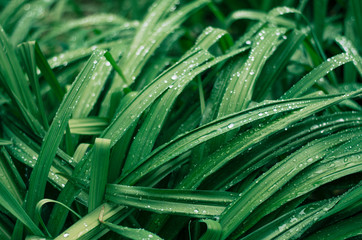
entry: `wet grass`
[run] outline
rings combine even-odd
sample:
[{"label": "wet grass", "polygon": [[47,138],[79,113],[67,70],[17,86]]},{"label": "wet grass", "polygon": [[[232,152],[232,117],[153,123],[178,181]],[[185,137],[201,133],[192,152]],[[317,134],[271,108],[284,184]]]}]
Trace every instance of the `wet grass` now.
[{"label": "wet grass", "polygon": [[148,1],[59,1],[47,0],[27,1],[17,0],[0,2],[0,115],[0,239],[274,239],[354,239],[361,236],[362,184],[361,74],[362,70],[361,47],[362,6],[358,0],[342,1],[209,1],[205,0],[185,1],[164,0]]}]

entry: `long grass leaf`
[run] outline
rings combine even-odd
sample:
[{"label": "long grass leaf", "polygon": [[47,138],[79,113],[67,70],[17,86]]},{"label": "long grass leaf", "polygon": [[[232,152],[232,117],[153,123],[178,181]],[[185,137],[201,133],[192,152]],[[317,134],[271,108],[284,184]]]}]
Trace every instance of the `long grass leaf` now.
[{"label": "long grass leaf", "polygon": [[88,212],[90,212],[99,206],[103,201],[104,196],[106,189],[107,178],[109,169],[108,170],[109,165],[110,145],[110,140],[106,139],[96,138],[94,146],[93,156],[92,154],[91,159],[92,163],[91,172],[91,178],[89,194]]},{"label": "long grass leaf", "polygon": [[84,89],[91,77],[90,77],[102,55],[102,52],[98,52],[91,57],[83,70],[73,84],[71,89],[66,95],[58,110],[56,115],[45,137],[40,151],[39,156],[30,178],[30,183],[27,198],[26,209],[30,216],[33,217],[36,203],[44,196],[48,173],[59,145],[61,141],[64,131],[68,124],[68,121],[81,95],[84,95]]}]

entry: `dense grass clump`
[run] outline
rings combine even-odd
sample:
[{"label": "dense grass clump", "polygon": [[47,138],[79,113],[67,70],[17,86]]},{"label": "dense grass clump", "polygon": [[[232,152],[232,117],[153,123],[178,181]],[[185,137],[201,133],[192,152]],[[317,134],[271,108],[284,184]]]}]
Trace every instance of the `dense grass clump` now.
[{"label": "dense grass clump", "polygon": [[343,1],[195,0],[186,1],[170,0],[79,1],[75,0],[5,0],[0,3],[0,239],[238,239],[249,240],[272,239],[360,239],[362,235],[362,105],[362,57],[362,2],[358,0]]}]

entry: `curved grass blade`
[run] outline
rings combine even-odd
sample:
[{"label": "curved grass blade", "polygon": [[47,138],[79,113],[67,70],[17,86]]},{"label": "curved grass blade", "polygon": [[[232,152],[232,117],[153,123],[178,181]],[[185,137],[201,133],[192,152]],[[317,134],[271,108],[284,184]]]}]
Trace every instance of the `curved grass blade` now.
[{"label": "curved grass blade", "polygon": [[51,237],[53,236],[49,233],[49,232],[41,216],[41,209],[44,204],[49,203],[55,203],[60,205],[70,211],[76,216],[79,218],[81,218],[81,216],[72,209],[60,202],[54,200],[48,199],[43,199],[37,203],[36,207],[36,211],[38,219],[41,225],[45,230],[46,231],[48,236]]},{"label": "curved grass blade", "polygon": [[33,218],[36,203],[44,196],[48,173],[59,145],[62,139],[64,131],[68,124],[68,121],[79,99],[84,93],[84,89],[90,80],[92,74],[95,69],[98,62],[104,53],[102,52],[97,52],[91,57],[86,65],[73,84],[71,88],[64,98],[44,139],[39,155],[39,157],[34,167],[30,178],[30,182],[26,205],[26,209],[29,215]]},{"label": "curved grass blade", "polygon": [[[101,13],[103,14],[96,14],[84,17],[84,18],[74,20],[74,19],[68,22],[64,23],[62,22],[61,26],[56,26],[52,28],[50,32],[45,35],[42,39],[42,41],[48,41],[54,38],[59,35],[61,35],[76,29],[89,27],[110,26],[118,26],[123,24],[127,21],[118,15],[106,13]],[[128,25],[130,25],[129,22]]]},{"label": "curved grass blade", "polygon": [[[168,18],[161,20],[167,12],[165,10],[172,6],[175,2],[174,0],[170,1],[158,1],[150,8],[149,13],[146,17],[134,39],[135,39],[131,46],[130,50],[125,58],[121,60],[121,67],[124,71],[126,78],[132,80],[136,78],[147,61],[155,50],[168,35],[177,28],[193,13],[207,4],[209,0],[200,0],[190,3],[171,14]],[[161,13],[155,14],[154,12],[151,14],[151,10]],[[147,38],[146,42],[143,41]],[[148,36],[145,38],[142,36]]]},{"label": "curved grass blade", "polygon": [[[242,126],[260,119],[279,113],[298,109],[311,103],[310,101],[316,101],[317,103],[311,105],[308,110],[302,112],[300,111],[294,114],[291,118],[290,122],[285,123],[286,127],[291,123],[299,120],[304,117],[308,116],[348,97],[348,96],[332,98],[328,100],[321,98],[320,99],[300,100],[282,101],[278,103],[270,103],[250,109],[222,118],[200,127],[175,139],[171,142],[160,147],[153,152],[144,163],[140,165],[131,173],[121,179],[119,183],[132,185],[141,179],[145,175],[155,169],[170,161],[177,156],[208,140]],[[353,94],[354,96],[358,95],[362,91],[358,91]],[[279,121],[270,126],[280,125]],[[194,173],[199,175],[200,170]],[[265,131],[271,134],[270,130]],[[202,169],[206,170],[207,165]]]},{"label": "curved grass blade", "polygon": [[265,64],[265,66],[260,74],[256,84],[257,84],[257,89],[253,92],[255,100],[259,102],[260,101],[265,100],[268,91],[272,85],[277,79],[280,75],[282,71],[287,65],[290,59],[306,36],[303,32],[297,30],[293,30],[292,32],[286,35],[287,39],[282,43],[278,47],[276,51],[270,57]]},{"label": "curved grass blade", "polygon": [[348,141],[359,134],[361,132],[348,131],[332,135],[314,141],[310,144],[287,157],[287,158],[276,164],[269,170],[255,181],[248,189],[243,192],[242,196],[225,210],[220,219],[220,223],[223,227],[223,238],[227,237],[235,230],[234,234],[238,235],[242,232],[246,231],[249,228],[238,228],[251,213],[256,208],[262,203],[264,202],[280,188],[284,185],[300,172],[307,167],[314,163],[319,161],[332,151],[334,146],[338,146],[342,142]]},{"label": "curved grass blade", "polygon": [[85,216],[84,216],[77,222],[71,226],[55,238],[55,240],[83,240],[100,237],[109,231],[99,220],[100,213],[103,217],[102,220],[105,221],[112,222],[116,224],[125,219],[128,215],[133,212],[128,209],[121,206],[115,206],[105,203],[104,203],[93,211]]},{"label": "curved grass blade", "polygon": [[158,189],[143,187],[127,186],[111,184],[107,184],[107,188],[106,199],[111,202],[122,205],[130,206],[149,211],[165,214],[174,214],[200,218],[218,216],[225,208],[230,203],[235,200],[236,196],[235,194],[228,192],[204,191],[175,190],[171,189]]},{"label": "curved grass blade", "polygon": [[[268,15],[268,13],[263,12],[255,10],[238,10],[236,11],[235,11],[228,17],[226,21],[226,25],[229,26],[233,23],[238,20],[246,19],[253,20],[258,20],[263,22],[267,19]],[[270,22],[275,24],[291,28],[295,28],[295,24],[294,22],[289,20],[282,17],[276,17],[272,19],[269,19]]]},{"label": "curved grass blade", "polygon": [[279,44],[278,40],[280,35],[285,33],[285,29],[275,28],[267,28],[258,34],[259,40],[256,40],[252,48],[248,59],[243,66],[242,69],[234,74],[226,89],[224,96],[219,108],[218,117],[224,116],[234,112],[240,111],[247,108],[251,100],[256,80],[260,73],[266,61],[273,51],[273,48]]},{"label": "curved grass blade", "polygon": [[53,92],[59,101],[60,103],[63,98],[65,94],[64,90],[63,90],[55,76],[54,72],[52,70],[49,65],[49,64],[41,50],[39,45],[36,41],[34,45],[35,50],[35,54],[37,66],[38,66],[46,81],[47,81]]},{"label": "curved grass blade", "polygon": [[[281,128],[279,132],[261,141],[255,146],[250,147],[247,143],[248,148],[243,147],[244,151],[240,151],[241,156],[230,161],[222,168],[208,177],[204,179],[200,187],[202,189],[215,189],[226,190],[245,179],[250,174],[260,168],[271,164],[284,155],[300,147],[310,141],[335,132],[341,129],[345,129],[357,126],[359,123],[359,119],[362,117],[360,113],[341,113],[337,114],[316,117],[291,126],[285,129]],[[225,147],[226,148],[232,149],[232,147]],[[217,162],[222,161],[216,159]],[[228,157],[223,156],[224,159]]]},{"label": "curved grass blade", "polygon": [[290,98],[299,97],[300,96],[316,83],[316,81],[323,77],[336,68],[344,64],[355,60],[353,56],[349,56],[348,53],[342,53],[328,59],[324,62],[315,68],[289,89],[281,98],[282,99],[286,99]]},{"label": "curved grass blade", "polygon": [[357,239],[362,235],[362,231],[360,227],[362,223],[362,214],[358,214],[356,215],[351,217],[345,220],[343,220],[339,222],[328,226],[304,238],[304,239],[309,240],[324,240],[333,239],[337,240],[352,239],[355,237]]},{"label": "curved grass blade", "polygon": [[162,240],[162,238],[161,238],[155,234],[144,229],[138,229],[121,226],[114,224],[106,222],[102,222],[105,226],[114,232],[125,238],[137,240],[152,239],[150,238],[157,240]]},{"label": "curved grass blade", "polygon": [[362,74],[362,59],[360,55],[359,56],[358,51],[357,49],[350,40],[343,36],[337,36],[335,40],[341,47],[347,53],[353,56],[353,63],[358,71],[361,76]]},{"label": "curved grass blade", "polygon": [[[143,124],[140,128],[131,146],[123,169],[124,173],[133,170],[135,166],[139,165],[142,161],[151,151],[165,120],[173,105],[176,99],[194,76],[193,68],[183,70],[181,76],[174,75],[170,78],[177,78],[177,81],[172,85],[171,89],[167,90],[162,96],[153,103]],[[208,48],[215,43],[214,35],[217,34],[221,38],[225,33],[218,30],[209,29],[207,33],[201,34],[194,47],[195,49],[201,46]],[[218,58],[214,62],[210,62],[210,67],[221,60],[231,57],[234,54],[242,51],[245,49],[242,49],[235,52],[231,52],[231,54],[227,54]],[[138,151],[141,144],[143,151]],[[187,81],[182,81],[182,78],[187,78]]]},{"label": "curved grass blade", "polygon": [[244,237],[240,239],[244,240],[269,239],[296,239],[302,235],[310,226],[316,222],[332,208],[335,206],[339,199],[337,197],[336,199],[312,203],[305,206],[300,207],[280,217],[261,228]]},{"label": "curved grass blade", "polygon": [[[4,131],[7,136],[11,137],[13,144],[8,146],[7,145],[7,149],[12,156],[17,160],[22,163],[31,168],[35,168],[34,167],[39,157],[38,150],[28,145],[26,139],[22,140],[17,134],[10,129],[4,126]],[[54,160],[53,163],[48,172],[47,175],[48,180],[55,188],[60,189],[67,183],[67,179],[57,174],[59,172],[68,172],[72,170],[62,162],[58,160]]]},{"label": "curved grass blade", "polygon": [[[102,56],[98,59],[93,61],[95,67],[89,75],[90,81],[84,87],[84,92],[80,97],[78,101],[79,103],[75,106],[72,114],[72,118],[82,118],[87,117],[93,108],[100,94],[109,75],[112,69],[112,66],[104,56]],[[117,53],[117,59],[120,53]]]},{"label": "curved grass blade", "polygon": [[[51,234],[55,235],[59,234],[65,223],[68,213],[69,212],[64,210],[60,205],[55,205],[50,215],[48,223],[48,229]],[[67,206],[70,207],[76,197],[81,198],[82,196],[84,205],[88,200],[88,196],[81,195],[81,188],[77,187],[69,180],[59,195],[57,201],[62,203]],[[84,163],[83,158],[85,154],[89,147],[89,144],[80,144],[77,148],[73,156],[74,160],[77,164],[75,168],[72,173],[72,176],[77,176],[85,173],[79,169],[82,169]],[[86,169],[89,171],[90,166]]]},{"label": "curved grass blade", "polygon": [[221,239],[222,233],[222,228],[220,224],[218,222],[211,219],[202,219],[197,221],[198,224],[202,223],[206,224],[206,232],[198,239],[203,240],[217,240]]},{"label": "curved grass blade", "polygon": [[12,100],[13,103],[17,106],[18,110],[23,116],[25,120],[34,131],[36,134],[42,135],[44,131],[41,126],[36,117],[38,116],[38,110],[29,87],[28,81],[26,79],[17,56],[13,47],[10,43],[2,27],[0,25],[0,47],[4,50],[0,52],[0,82],[2,86]]}]

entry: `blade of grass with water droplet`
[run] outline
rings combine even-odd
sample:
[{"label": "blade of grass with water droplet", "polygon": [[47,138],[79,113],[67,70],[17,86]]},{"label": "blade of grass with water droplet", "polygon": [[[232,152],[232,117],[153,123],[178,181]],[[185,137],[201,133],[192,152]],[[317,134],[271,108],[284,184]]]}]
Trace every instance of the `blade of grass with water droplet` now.
[{"label": "blade of grass with water droplet", "polygon": [[[191,59],[189,67],[184,69],[181,74],[177,72],[173,75],[171,77],[169,89],[158,99],[153,103],[143,124],[140,128],[131,146],[123,169],[125,174],[126,173],[133,170],[151,151],[165,120],[173,105],[176,99],[187,85],[196,75],[198,71],[195,71],[194,65],[198,64],[192,61]],[[193,48],[197,49],[200,43],[204,47],[208,48],[215,43],[214,36],[212,33],[222,34],[219,30],[208,29],[210,35],[205,33],[200,36]],[[243,49],[220,57],[209,63],[209,68],[217,63],[234,55],[242,51]],[[141,144],[143,151],[139,151]],[[188,53],[187,52],[184,58],[187,58]],[[166,84],[170,80],[165,80]],[[148,95],[151,99],[152,94]]]},{"label": "blade of grass with water droplet", "polygon": [[118,15],[107,13],[103,13],[101,14],[96,14],[84,17],[85,18],[75,19],[77,20],[72,19],[71,21],[66,22],[62,22],[60,26],[54,26],[42,39],[42,41],[48,41],[52,40],[58,36],[72,31],[81,28],[87,28],[103,26],[118,26],[124,24],[125,24],[126,20]]},{"label": "blade of grass with water droplet", "polygon": [[17,23],[12,33],[11,38],[11,42],[15,45],[25,40],[31,28],[35,22],[41,18],[44,13],[45,12],[49,9],[51,5],[54,1],[52,0],[40,0],[33,2],[29,3],[28,7],[29,7],[24,13]]},{"label": "blade of grass with water droplet", "polygon": [[[121,66],[127,79],[132,81],[132,79],[136,78],[147,61],[164,39],[173,31],[177,28],[193,13],[206,5],[209,0],[199,0],[188,4],[177,10],[168,17],[164,19],[162,19],[167,12],[168,8],[176,1],[172,0],[173,1],[160,1],[155,3],[155,7],[160,13],[156,14],[154,13],[147,15],[135,37],[127,56],[121,60]],[[142,38],[143,36],[147,36],[146,38]],[[147,38],[146,42],[143,41]]]},{"label": "blade of grass with water droplet", "polygon": [[[124,184],[133,184],[136,182],[149,172],[161,166],[181,154],[204,142],[234,129],[276,113],[273,109],[278,109],[277,112],[287,112],[292,110],[301,108],[313,100],[293,100],[292,102],[284,101],[277,103],[267,104],[233,114],[216,120],[200,127],[190,132],[185,134],[162,146],[153,151],[149,157],[131,173],[123,177],[121,181]],[[317,97],[314,101],[320,102]],[[299,120],[301,118],[295,117]],[[316,109],[320,109],[320,105],[319,107]]]},{"label": "blade of grass with water droplet", "polygon": [[[7,149],[11,155],[13,157],[20,162],[31,168],[33,168],[37,162],[38,156],[39,147],[34,149],[33,146],[29,146],[27,142],[32,140],[28,138],[24,139],[21,139],[21,135],[17,135],[21,132],[16,132],[11,129],[7,127],[4,127],[4,133],[12,139],[13,143],[12,145],[7,146]],[[52,165],[47,175],[49,181],[55,188],[60,189],[65,185],[67,180],[63,177],[56,174],[56,173],[61,172],[69,173],[71,170],[70,166],[65,165],[63,161],[56,158],[53,163],[53,167]]]},{"label": "blade of grass with water droplet", "polygon": [[233,159],[224,166],[208,177],[204,179],[201,185],[200,184],[201,189],[217,189],[226,190],[243,180],[253,172],[259,168],[273,163],[283,155],[287,154],[312,140],[332,133],[340,129],[345,129],[355,127],[358,123],[361,117],[360,113],[342,113],[317,117],[316,117],[288,127],[287,130],[281,128],[280,131],[269,137],[262,139],[257,145],[240,152],[238,157]]},{"label": "blade of grass with water droplet", "polygon": [[271,28],[267,28],[260,32],[258,38],[252,48],[248,59],[245,63],[240,71],[235,73],[228,85],[228,86],[223,97],[218,114],[218,118],[234,112],[246,109],[250,102],[253,93],[256,80],[260,73],[264,64],[273,51],[274,47],[278,46],[279,42],[279,35],[275,33],[284,34],[285,29]]},{"label": "blade of grass with water droplet", "polygon": [[284,215],[278,218],[266,225],[254,231],[250,234],[245,237],[240,238],[244,240],[263,239],[296,239],[302,235],[308,228],[322,217],[329,210],[335,206],[339,199],[337,198],[330,201],[321,201],[313,203],[303,206],[291,211]]},{"label": "blade of grass with water droplet", "polygon": [[266,96],[269,92],[270,88],[280,75],[287,65],[290,59],[300,45],[303,40],[306,36],[302,31],[295,30],[285,36],[288,38],[282,43],[278,47],[276,51],[270,57],[267,61],[257,81],[256,85],[256,89],[253,94],[256,101],[260,101],[265,100]]},{"label": "blade of grass with water droplet", "polygon": [[[158,97],[172,85],[173,78],[178,79],[177,73],[181,72],[189,67],[189,64],[184,64],[184,62],[180,62],[175,64],[174,66],[167,70],[151,83],[141,91],[138,95],[127,107],[123,108],[121,112],[118,113],[110,124],[108,128],[104,131],[101,137],[111,139],[113,145],[123,136],[125,132],[129,127],[133,125],[134,121],[139,118],[141,114],[145,109],[151,105],[154,100]],[[189,81],[200,72],[207,69],[205,66],[211,58],[212,60],[212,55],[207,52],[203,50],[200,50],[190,55],[184,61],[195,62],[192,66],[193,71],[191,76],[187,76],[179,79],[179,81],[184,80],[188,80]]]},{"label": "blade of grass with water droplet", "polygon": [[99,220],[100,215],[102,214],[102,220],[116,224],[120,222],[126,218],[132,212],[122,206],[116,206],[106,203],[105,203],[100,206],[91,212],[84,216],[79,220],[64,231],[55,238],[55,240],[74,240],[83,239],[83,240],[95,238],[99,238],[107,232],[109,231]]},{"label": "blade of grass with water droplet", "polygon": [[156,213],[183,215],[193,217],[201,218],[219,215],[225,208],[229,204],[236,198],[235,194],[229,192],[203,191],[176,190],[170,189],[157,189],[145,187],[128,186],[109,184],[107,186],[106,199],[111,202],[122,205],[134,207],[147,211],[158,212]]},{"label": "blade of grass with water droplet", "polygon": [[47,181],[47,176],[57,150],[63,136],[64,131],[68,124],[68,121],[79,99],[84,93],[85,86],[87,85],[98,62],[104,53],[102,52],[98,52],[91,56],[91,57],[86,65],[73,83],[71,88],[64,98],[44,139],[37,162],[33,169],[30,179],[29,189],[27,197],[26,209],[29,215],[33,217],[36,203],[43,197]]},{"label": "blade of grass with water droplet", "polygon": [[353,63],[361,76],[362,74],[362,59],[360,55],[359,56],[358,51],[357,49],[349,39],[343,36],[337,36],[335,39],[335,40],[341,47],[347,53],[352,55],[354,59],[353,62]]},{"label": "blade of grass with water droplet", "polygon": [[140,240],[145,239],[149,239],[162,240],[162,238],[161,238],[155,234],[144,229],[140,229],[132,228],[121,226],[114,224],[106,222],[102,222],[105,226],[114,232],[118,234],[123,237],[131,239]]},{"label": "blade of grass with water droplet", "polygon": [[362,234],[362,230],[361,230],[360,226],[362,223],[362,214],[358,214],[356,215],[341,221],[328,226],[304,238],[304,239],[309,240],[327,240],[332,238],[336,240],[350,239],[354,239],[354,238],[358,239]]},{"label": "blade of grass with water droplet", "polygon": [[[314,141],[308,145],[287,157],[287,158],[276,164],[272,168],[262,175],[246,190],[242,194],[234,203],[229,206],[221,216],[220,223],[223,227],[223,238],[229,237],[231,233],[235,237],[246,231],[250,227],[247,223],[246,219],[260,204],[264,202],[301,171],[312,164],[320,160],[333,150],[333,147],[338,146],[341,142],[345,142],[353,138],[361,132],[349,131],[347,132],[342,132],[328,136],[323,139],[319,139]],[[252,221],[256,222],[256,217],[254,214]],[[243,224],[243,227],[238,226]],[[226,224],[226,222],[230,223],[232,224]]]},{"label": "blade of grass with water droplet", "polygon": [[336,68],[346,63],[350,62],[354,60],[353,56],[349,56],[349,55],[345,53],[341,53],[329,59],[318,66],[306,75],[288,90],[281,98],[282,99],[286,99],[300,96],[305,92],[310,89],[311,86],[316,83],[319,79],[323,77]]}]

